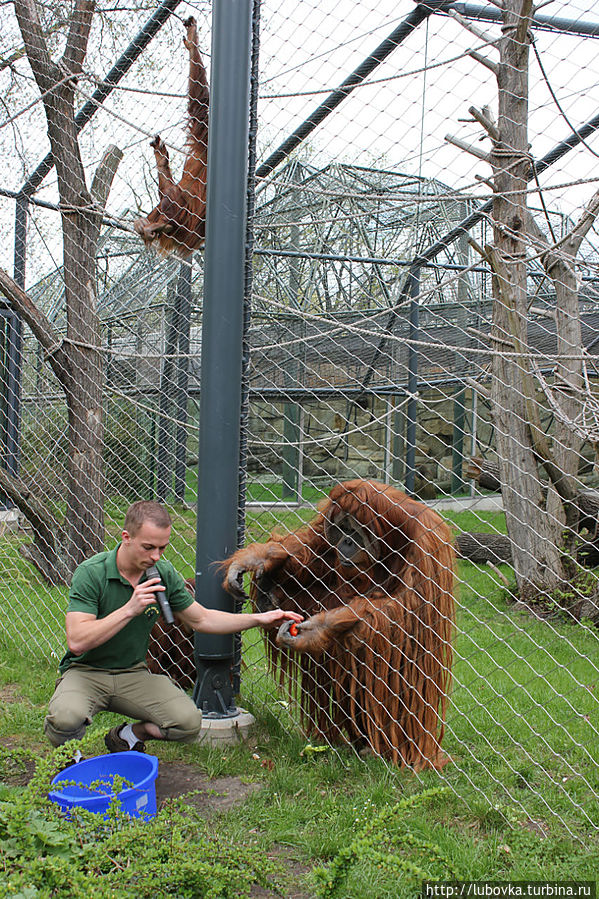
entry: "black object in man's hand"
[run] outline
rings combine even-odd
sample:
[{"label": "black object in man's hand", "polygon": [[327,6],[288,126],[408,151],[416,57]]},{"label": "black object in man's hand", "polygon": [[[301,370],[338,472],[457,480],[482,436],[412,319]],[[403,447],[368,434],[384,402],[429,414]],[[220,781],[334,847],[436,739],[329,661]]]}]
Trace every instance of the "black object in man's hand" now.
[{"label": "black object in man's hand", "polygon": [[[168,625],[173,624],[175,619],[171,608],[164,591],[156,591],[155,595],[163,616]],[[160,578],[160,575],[156,566],[152,566],[146,570],[146,580]]]}]

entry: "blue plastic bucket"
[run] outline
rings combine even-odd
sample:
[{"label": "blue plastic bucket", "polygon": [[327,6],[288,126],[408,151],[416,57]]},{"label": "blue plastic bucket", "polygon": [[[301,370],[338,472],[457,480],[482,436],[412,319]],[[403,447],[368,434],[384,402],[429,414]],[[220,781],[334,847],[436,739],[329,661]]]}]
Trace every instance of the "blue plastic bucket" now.
[{"label": "blue plastic bucket", "polygon": [[[127,751],[95,757],[72,765],[53,778],[49,798],[67,812],[75,808],[80,808],[97,813],[106,813],[111,802],[115,797],[113,790],[114,777],[119,776],[133,785],[126,786],[117,793],[123,812],[133,817],[154,817],[157,811],[155,785],[158,769],[158,759],[154,756],[133,751]],[[61,782],[75,782],[61,787]]]}]

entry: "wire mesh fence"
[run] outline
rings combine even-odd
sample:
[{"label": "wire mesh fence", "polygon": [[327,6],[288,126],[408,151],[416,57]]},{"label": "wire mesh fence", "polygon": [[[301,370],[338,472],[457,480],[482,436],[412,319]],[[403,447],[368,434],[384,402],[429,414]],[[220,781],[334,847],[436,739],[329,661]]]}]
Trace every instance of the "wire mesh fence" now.
[{"label": "wire mesh fence", "polygon": [[[528,23],[520,0],[489,5],[344,2],[335,6],[263,0],[260,6],[259,59],[252,90],[257,98],[257,167],[251,221],[253,287],[248,298],[248,403],[241,497],[247,542],[278,548],[277,565],[252,581],[255,597],[322,614],[306,654],[283,656],[277,675],[268,668],[277,652],[254,631],[244,636],[241,696],[259,717],[269,709],[284,726],[418,768],[434,765],[437,777],[466,800],[514,810],[541,832],[551,818],[576,835],[599,826],[597,667],[597,350],[596,93],[598,23],[591,3],[545,4]],[[0,563],[13,614],[6,619],[1,641],[47,659],[62,654],[68,575],[83,557],[117,541],[129,501],[154,498],[169,504],[176,524],[168,555],[184,578],[194,574],[203,294],[202,210],[190,209],[201,192],[182,183],[203,152],[184,136],[188,95],[200,102],[188,16],[197,19],[197,47],[210,73],[210,5],[170,2],[152,10],[128,6],[94,14],[87,52],[77,63],[64,24],[49,16],[38,23],[51,53],[80,66],[76,83],[66,78],[61,115],[79,110],[117,73],[79,130],[72,172],[40,98],[55,70],[37,71],[11,12],[2,11],[4,114],[0,127],[5,173],[1,204],[3,232],[16,234],[14,251],[5,241],[0,315],[0,492],[4,500]],[[177,204],[195,217],[187,244],[164,197],[183,185]],[[344,570],[334,549],[350,518],[356,556]],[[448,597],[445,526],[457,550],[455,599]],[[347,489],[319,514],[317,510],[339,483],[376,482]],[[285,535],[309,524],[299,537],[268,539],[273,528]],[[59,167],[39,164],[50,148]],[[241,571],[260,567],[245,556]],[[175,179],[164,167],[169,152]]]}]

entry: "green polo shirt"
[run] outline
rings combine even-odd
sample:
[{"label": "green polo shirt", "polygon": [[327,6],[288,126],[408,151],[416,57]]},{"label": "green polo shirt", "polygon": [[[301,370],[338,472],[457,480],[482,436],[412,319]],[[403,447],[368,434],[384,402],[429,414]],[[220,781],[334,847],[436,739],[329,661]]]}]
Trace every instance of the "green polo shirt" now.
[{"label": "green polo shirt", "polygon": [[[70,588],[67,612],[73,611],[91,613],[99,620],[125,605],[131,597],[134,587],[119,573],[116,562],[117,547],[112,550],[100,553],[81,563],[74,572]],[[101,645],[77,656],[68,650],[60,663],[59,670],[63,674],[74,662],[101,669],[127,669],[146,660],[150,632],[161,612],[157,603],[146,608],[144,612],[130,620],[118,633]],[[174,612],[183,610],[191,605],[194,600],[186,588],[182,578],[168,561],[160,559],[157,566],[162,582],[166,588],[166,596]]]}]

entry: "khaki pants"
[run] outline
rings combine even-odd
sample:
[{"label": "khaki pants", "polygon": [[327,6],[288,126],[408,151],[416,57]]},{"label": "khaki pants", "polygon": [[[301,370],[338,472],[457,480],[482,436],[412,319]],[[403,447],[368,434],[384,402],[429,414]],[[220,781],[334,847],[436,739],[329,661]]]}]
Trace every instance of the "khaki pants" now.
[{"label": "khaki pants", "polygon": [[59,746],[69,740],[82,738],[93,717],[100,711],[111,711],[142,722],[152,722],[161,729],[166,740],[188,742],[193,742],[199,734],[202,716],[192,699],[171,681],[167,676],[150,673],[144,663],[130,669],[108,670],[95,669],[81,665],[72,665],[57,682],[55,692],[50,701],[44,724],[45,734],[54,746]]}]

